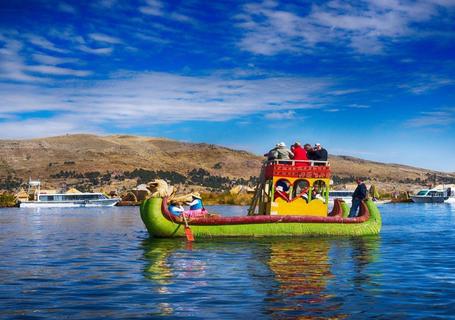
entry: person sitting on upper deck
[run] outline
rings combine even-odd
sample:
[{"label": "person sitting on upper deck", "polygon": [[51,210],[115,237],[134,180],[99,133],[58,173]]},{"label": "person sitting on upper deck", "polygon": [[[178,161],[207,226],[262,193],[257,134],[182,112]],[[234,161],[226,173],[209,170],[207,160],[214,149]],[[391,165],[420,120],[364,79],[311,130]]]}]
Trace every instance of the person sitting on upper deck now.
[{"label": "person sitting on upper deck", "polygon": [[[294,153],[285,146],[287,145],[283,142],[279,142],[281,143],[278,143],[276,148],[277,154],[277,160],[289,160],[293,159],[294,155]],[[280,161],[280,163],[289,163],[286,161]]]},{"label": "person sitting on upper deck", "polygon": [[276,144],[274,148],[273,148],[268,152],[263,155],[268,158],[266,159],[269,161],[273,161],[277,159],[278,158],[278,154],[277,149],[279,144]]},{"label": "person sitting on upper deck", "polygon": [[293,160],[298,160],[295,162],[295,166],[309,166],[309,162],[299,162],[302,161],[308,161],[307,153],[305,149],[303,148],[299,142],[295,142],[293,146],[292,145],[291,150],[294,154],[294,156]]},{"label": "person sitting on upper deck", "polygon": [[[322,147],[320,143],[316,143],[315,146],[314,150],[315,156],[315,160],[320,161],[324,161],[324,162],[328,161],[328,154],[327,150]],[[322,166],[327,165],[324,163],[315,163],[315,165]]]},{"label": "person sitting on upper deck", "polygon": [[308,160],[317,160],[316,158],[316,154],[314,149],[312,148],[311,144],[308,144],[308,143],[304,145],[305,152],[306,150]]}]

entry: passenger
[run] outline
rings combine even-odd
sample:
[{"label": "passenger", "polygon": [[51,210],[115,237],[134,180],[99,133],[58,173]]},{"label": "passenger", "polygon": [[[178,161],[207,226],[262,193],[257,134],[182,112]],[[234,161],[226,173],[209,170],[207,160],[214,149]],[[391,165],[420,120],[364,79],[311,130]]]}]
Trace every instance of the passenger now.
[{"label": "passenger", "polygon": [[307,158],[312,161],[317,160],[315,151],[310,144],[306,144],[305,143],[304,148],[307,153]]},{"label": "passenger", "polygon": [[367,197],[367,188],[365,184],[362,180],[361,178],[357,178],[356,181],[358,185],[353,194],[352,199],[352,203],[349,215],[347,216],[350,218],[357,217],[358,213],[358,209],[362,201],[366,199]]},{"label": "passenger", "polygon": [[[308,161],[307,153],[305,149],[303,148],[299,142],[295,142],[293,146],[292,145],[291,150],[294,154],[294,160],[304,161]],[[295,166],[309,166],[309,162],[295,162]]]},{"label": "passenger", "polygon": [[320,190],[319,192],[319,188],[316,184],[313,188],[312,193],[312,199],[319,199],[323,201],[325,200],[321,194]]},{"label": "passenger", "polygon": [[[322,147],[321,144],[317,143],[315,145],[314,151],[316,160],[319,161],[325,161],[325,163],[328,159],[328,154],[327,150]],[[327,164],[324,163],[316,163],[315,165],[323,166]]]},{"label": "passenger", "polygon": [[377,201],[378,200],[380,196],[378,191],[375,185],[373,183],[370,187],[369,192],[369,194],[373,201]]},{"label": "passenger", "polygon": [[276,185],[277,189],[279,187],[281,187],[281,191],[288,192],[290,188],[290,183],[287,181],[283,179],[278,181],[277,181]]},{"label": "passenger", "polygon": [[[291,160],[294,156],[293,152],[287,148],[286,149],[286,144],[283,142],[279,142],[281,143],[278,143],[276,148],[277,154],[277,159],[280,160]],[[290,162],[288,161],[279,161],[279,163],[283,164],[287,164]]]},{"label": "passenger", "polygon": [[199,192],[195,192],[191,194],[192,196],[192,200],[188,205],[190,206],[190,210],[184,212],[185,216],[191,218],[202,217],[207,216],[208,213],[206,209],[204,208],[201,196]]},{"label": "passenger", "polygon": [[263,155],[268,158],[266,159],[269,161],[273,161],[277,159],[278,158],[278,154],[277,149],[279,145],[280,144],[276,144],[274,148],[269,151],[269,152]]},{"label": "passenger", "polygon": [[177,202],[171,201],[168,207],[169,212],[170,212],[175,216],[180,216],[184,211],[184,209],[181,203]]},{"label": "passenger", "polygon": [[288,192],[290,189],[290,184],[288,181],[284,180],[280,180],[278,181],[277,181],[275,190],[276,190],[275,194],[274,195],[274,200],[281,196],[282,197],[286,200],[290,199],[289,198]]}]

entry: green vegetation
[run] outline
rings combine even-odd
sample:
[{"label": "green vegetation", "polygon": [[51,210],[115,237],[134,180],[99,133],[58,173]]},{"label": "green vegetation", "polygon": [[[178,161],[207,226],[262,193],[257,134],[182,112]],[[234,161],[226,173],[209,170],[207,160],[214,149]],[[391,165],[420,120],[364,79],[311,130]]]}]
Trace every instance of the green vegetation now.
[{"label": "green vegetation", "polygon": [[2,193],[4,194],[0,194],[0,207],[12,207],[16,206],[16,199],[14,195],[6,193]]},{"label": "green vegetation", "polygon": [[8,175],[5,180],[1,179],[0,180],[0,190],[9,190],[11,191],[16,189],[19,188],[23,181],[10,175]]},{"label": "green vegetation", "polygon": [[[123,177],[131,179],[137,179],[138,184],[145,183],[149,182],[155,179],[163,179],[167,181],[172,184],[176,184],[185,183],[187,178],[183,175],[177,172],[173,171],[160,171],[162,170],[155,171],[147,170],[140,168],[142,169],[136,169],[131,172],[124,172]],[[122,178],[122,174],[116,177],[118,178]]]}]

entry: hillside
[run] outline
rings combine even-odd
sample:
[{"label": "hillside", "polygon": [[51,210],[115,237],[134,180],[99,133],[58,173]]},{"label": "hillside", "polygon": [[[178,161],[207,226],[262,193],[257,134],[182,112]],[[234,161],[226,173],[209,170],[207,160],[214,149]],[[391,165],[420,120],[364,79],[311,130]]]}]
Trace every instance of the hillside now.
[{"label": "hillside", "polygon": [[[235,150],[215,145],[180,142],[168,139],[121,135],[106,136],[86,135],[67,135],[55,137],[25,140],[0,140],[0,189],[15,189],[30,177],[44,181],[51,187],[72,186],[82,189],[90,189],[111,186],[107,189],[127,188],[157,177],[163,177],[175,184],[185,185],[201,185],[217,190],[226,189],[231,183],[253,183],[258,172],[263,158],[248,152]],[[395,164],[387,164],[369,161],[346,156],[333,156],[330,158],[333,171],[333,179],[336,184],[351,183],[354,176],[361,176],[388,186],[407,186],[432,181],[436,173],[439,181],[455,182],[455,174],[444,173]]]}]

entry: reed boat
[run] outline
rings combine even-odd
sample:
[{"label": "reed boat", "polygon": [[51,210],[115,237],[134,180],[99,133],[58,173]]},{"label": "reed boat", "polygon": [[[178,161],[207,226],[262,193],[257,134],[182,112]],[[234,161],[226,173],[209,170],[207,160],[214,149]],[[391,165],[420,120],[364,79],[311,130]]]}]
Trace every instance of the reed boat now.
[{"label": "reed boat", "polygon": [[[335,199],[333,209],[329,212],[330,177],[331,173],[329,162],[299,161],[308,163],[300,163],[294,161],[266,161],[262,166],[252,203],[245,216],[226,217],[218,216],[208,216],[189,219],[188,223],[193,233],[197,237],[238,236],[249,236],[253,237],[274,236],[355,236],[379,234],[381,227],[381,217],[378,209],[373,201],[365,200],[361,204],[358,216],[353,218],[348,218],[349,206],[341,199]],[[141,217],[150,235],[154,237],[185,237],[185,223],[182,218],[174,215],[168,209],[168,197],[157,197],[144,200],[140,208]]]},{"label": "reed boat", "polygon": [[[381,227],[381,217],[378,209],[372,200],[363,201],[360,207],[359,217],[354,218],[347,218],[349,207],[341,200],[337,199],[331,212],[327,217],[302,215],[258,215],[227,217],[207,217],[190,219],[188,223],[195,237],[253,237],[278,236],[358,236],[379,234]],[[167,198],[154,197],[144,201],[140,208],[141,217],[150,235],[158,238],[185,237],[184,222],[170,213],[168,207]]]}]

